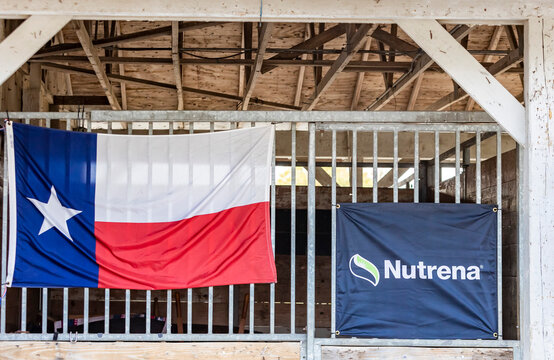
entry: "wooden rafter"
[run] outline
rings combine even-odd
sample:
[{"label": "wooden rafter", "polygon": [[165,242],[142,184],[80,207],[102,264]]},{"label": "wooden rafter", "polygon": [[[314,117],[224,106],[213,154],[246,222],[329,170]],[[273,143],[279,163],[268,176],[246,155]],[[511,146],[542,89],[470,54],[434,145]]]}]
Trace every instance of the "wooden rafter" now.
[{"label": "wooden rafter", "polygon": [[73,24],[75,30],[84,51],[89,60],[101,86],[107,97],[113,110],[122,110],[111,83],[105,71],[99,58],[98,53],[93,44],[82,20],[76,20]]},{"label": "wooden rafter", "polygon": [[[108,78],[116,82],[145,85],[164,89],[175,90],[175,85],[167,83],[159,82],[145,79],[137,78],[115,74],[107,74]],[[237,102],[242,102],[243,98],[238,96],[229,94],[194,88],[183,86],[183,91],[186,92]],[[95,72],[91,70],[75,67],[51,63],[43,63],[42,68],[51,69],[49,70],[92,76],[96,76]],[[268,101],[256,98],[251,98],[249,102],[264,106],[278,109],[291,110],[300,110],[300,108],[292,105]]]},{"label": "wooden rafter", "polygon": [[[393,84],[394,79],[393,75],[395,75],[391,72],[390,72],[388,73],[387,74],[387,82],[386,86],[387,88],[391,88]],[[395,24],[391,24],[391,35],[395,37],[397,37],[398,26]],[[395,61],[395,56],[393,51],[389,55],[388,61],[392,63],[396,62]],[[389,46],[389,51],[394,50],[393,48]]]},{"label": "wooden rafter", "polygon": [[[518,40],[512,26],[510,25],[505,25],[504,27],[511,50],[524,47],[519,43],[522,42],[523,37],[521,35],[519,38],[519,42]],[[520,80],[522,84],[523,86],[524,84],[524,78],[522,73],[520,76]],[[520,67],[523,68],[523,64],[520,64]]]},{"label": "wooden rafter", "polygon": [[266,48],[269,42],[271,36],[271,32],[273,28],[273,23],[263,23],[259,31],[258,38],[258,49],[255,60],[254,65],[251,71],[248,83],[247,83],[245,92],[242,103],[242,110],[247,110],[254,88],[258,79],[260,75]]},{"label": "wooden rafter", "polygon": [[[515,49],[507,55],[503,57],[495,63],[488,67],[487,69],[491,75],[495,76],[503,73],[514,66],[520,64],[523,60],[523,55],[520,49]],[[438,100],[429,106],[426,110],[432,110],[437,111],[444,110],[450,106],[456,103],[469,97],[469,95],[463,90],[459,88],[458,93],[452,92]]]},{"label": "wooden rafter", "polygon": [[407,56],[413,58],[418,54],[419,48],[401,39],[394,35],[383,30],[379,28],[372,32],[371,37],[388,46],[396,51],[400,51]]},{"label": "wooden rafter", "polygon": [[171,53],[173,65],[174,75],[177,94],[177,98],[178,102],[177,110],[184,110],[184,103],[182,85],[182,76],[180,60],[179,47],[179,22],[177,21],[172,22],[171,47],[172,51]]},{"label": "wooden rafter", "polygon": [[412,111],[415,109],[415,105],[417,100],[423,79],[424,75],[424,73],[423,73],[417,77],[416,81],[415,81],[411,91],[410,96],[407,107],[406,111]]},{"label": "wooden rafter", "polygon": [[[387,103],[405,89],[423,73],[433,65],[434,61],[426,54],[422,53],[414,61],[412,69],[396,81],[391,88],[388,89],[371,104],[367,108],[366,110],[379,110],[384,107]],[[454,38],[459,41],[469,34],[470,29],[467,25],[463,25],[455,28],[451,33]]]},{"label": "wooden rafter", "polygon": [[[296,88],[295,94],[294,103],[295,106],[299,106],[300,104],[301,99],[306,67],[302,65],[299,69]],[[306,26],[304,34],[304,40],[307,40],[309,37],[309,32],[310,32],[308,23]],[[301,57],[302,60],[306,60],[307,56],[308,55],[304,54]]]},{"label": "wooden rafter", "polygon": [[[130,42],[140,41],[166,35],[171,35],[172,30],[172,26],[165,26],[158,28],[111,37],[100,39],[96,39],[92,41],[94,46],[103,48]],[[73,52],[82,50],[80,43],[67,43],[45,48],[39,51],[35,55],[35,57],[39,57]],[[192,22],[188,23],[181,23],[178,30],[181,32],[209,27],[222,24],[219,22]]]},{"label": "wooden rafter", "polygon": [[370,29],[375,28],[376,25],[368,24],[362,24],[353,32],[351,36],[347,36],[348,40],[346,46],[330,68],[316,88],[314,93],[306,104],[301,108],[308,111],[313,109],[319,100],[321,96],[329,87],[334,81],[338,75],[346,66],[362,45],[363,40]]},{"label": "wooden rafter", "polygon": [[[121,105],[123,110],[127,110],[128,108],[126,85],[125,83],[120,83],[121,101]],[[118,36],[122,34],[121,29],[121,25],[119,21],[117,21],[116,24],[116,35],[119,35]],[[121,75],[125,75],[125,66],[122,62],[119,65],[119,74]],[[124,52],[120,47],[116,52],[117,57],[122,57],[124,56]]]},{"label": "wooden rafter", "polygon": [[[502,27],[497,25],[494,29],[487,49],[490,50],[496,50],[497,47],[501,36],[502,34]],[[475,101],[470,97],[466,105],[465,111],[472,111],[474,107],[475,103]],[[492,60],[492,55],[488,54],[490,55],[486,55],[483,59],[484,62],[488,62]]]},{"label": "wooden rafter", "polygon": [[[354,111],[357,110],[365,74],[364,72],[360,72],[357,76],[352,98],[350,110]],[[372,41],[372,37],[367,37],[366,42],[365,40],[364,50],[369,50],[371,46]],[[363,53],[361,61],[367,61],[369,53]]]},{"label": "wooden rafter", "polygon": [[[312,50],[316,49],[323,44],[336,38],[340,36],[345,33],[345,28],[343,24],[339,24],[324,31],[292,47],[291,49],[296,50]],[[269,60],[291,60],[296,58],[300,56],[297,52],[293,52],[291,53],[284,53],[278,54],[268,59]],[[268,65],[263,65],[261,72],[263,74],[277,67],[276,65]]]}]

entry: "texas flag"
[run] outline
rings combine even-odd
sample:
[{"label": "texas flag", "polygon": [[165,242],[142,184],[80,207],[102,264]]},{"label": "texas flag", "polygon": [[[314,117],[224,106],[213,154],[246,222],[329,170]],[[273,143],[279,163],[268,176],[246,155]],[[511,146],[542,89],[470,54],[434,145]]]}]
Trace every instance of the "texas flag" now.
[{"label": "texas flag", "polygon": [[19,287],[86,287],[140,289],[164,289],[276,282],[276,273],[269,226],[269,199],[270,169],[274,130],[272,126],[189,135],[112,135],[62,131],[8,122],[6,128],[8,152],[9,194],[9,222],[8,285]]}]

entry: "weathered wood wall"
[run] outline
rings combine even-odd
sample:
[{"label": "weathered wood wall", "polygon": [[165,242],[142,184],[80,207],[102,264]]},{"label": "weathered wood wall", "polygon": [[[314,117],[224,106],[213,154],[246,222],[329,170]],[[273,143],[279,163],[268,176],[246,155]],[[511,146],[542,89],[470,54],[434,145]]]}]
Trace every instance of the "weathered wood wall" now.
[{"label": "weathered wood wall", "polygon": [[433,359],[434,360],[456,360],[460,359],[469,360],[504,360],[513,359],[513,351],[510,349],[488,348],[420,348],[398,347],[355,347],[333,346],[326,346],[322,348],[322,360],[385,360],[392,359],[415,360]]}]

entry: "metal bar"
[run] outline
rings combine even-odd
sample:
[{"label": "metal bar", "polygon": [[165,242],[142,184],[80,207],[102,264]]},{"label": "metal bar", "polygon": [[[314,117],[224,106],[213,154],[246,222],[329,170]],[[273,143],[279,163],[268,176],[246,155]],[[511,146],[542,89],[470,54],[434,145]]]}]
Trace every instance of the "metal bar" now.
[{"label": "metal bar", "polygon": [[439,188],[440,176],[440,168],[439,151],[440,153],[439,147],[440,145],[439,140],[439,131],[435,131],[434,134],[435,151],[434,176],[434,202],[439,204],[440,200]]},{"label": "metal bar", "polygon": [[83,319],[84,317],[83,332],[84,334],[88,334],[89,330],[89,288],[84,288],[83,299]]},{"label": "metal bar", "polygon": [[352,158],[351,163],[352,161],[351,174],[352,197],[352,203],[356,203],[357,201],[357,145],[357,131],[353,129],[352,134]]},{"label": "metal bar", "polygon": [[128,122],[127,125],[128,135],[132,135],[133,129],[133,124],[132,122]]},{"label": "metal bar", "polygon": [[62,330],[64,334],[68,332],[68,288],[63,288],[63,315],[62,322],[63,330]]},{"label": "metal bar", "polygon": [[167,290],[166,294],[166,332],[167,334],[171,334],[172,319],[172,290]]},{"label": "metal bar", "polygon": [[393,202],[398,202],[398,131],[394,129],[393,136]]},{"label": "metal bar", "polygon": [[48,321],[47,317],[48,311],[48,288],[42,288],[42,312],[41,314],[42,334],[46,334],[47,332],[47,321]]},{"label": "metal bar", "polygon": [[104,310],[104,334],[108,334],[109,332],[110,318],[110,289],[105,289]]},{"label": "metal bar", "polygon": [[[210,335],[206,334],[165,334],[161,333],[157,334],[131,334],[127,335],[122,333],[118,334],[103,334],[99,335],[95,333],[93,334],[83,334],[79,335],[79,341],[93,341],[97,342],[118,341],[144,341],[153,342],[168,341],[183,342],[185,341],[204,342],[256,341],[265,342],[300,341],[306,341],[306,334],[214,334]],[[24,334],[10,333],[0,335],[0,341],[52,341],[52,334]],[[69,334],[58,334],[58,341],[70,341]]]},{"label": "metal bar", "polygon": [[[192,289],[188,288],[190,289],[187,289],[187,334],[192,334],[192,325],[193,321],[192,316]],[[177,306],[179,305],[178,303]]]},{"label": "metal bar", "polygon": [[107,126],[108,124],[107,132],[108,134],[112,134],[112,122],[108,122]]},{"label": "metal bar", "polygon": [[[312,112],[270,111],[250,111],[246,112],[234,111],[162,111],[158,110],[148,111],[126,111],[92,110],[89,117],[94,121],[113,121],[117,122],[126,121],[177,121],[181,122],[185,119],[196,122],[209,122],[213,121],[224,122],[271,122],[280,123],[301,122],[306,123],[310,122],[329,123],[344,121],[351,123],[389,123],[393,122],[402,123],[419,123],[423,124],[446,123],[496,123],[486,112],[458,112],[436,111],[377,111],[373,112],[363,111],[356,112],[348,111],[322,111]],[[55,113],[10,113],[10,118],[43,118]],[[78,113],[61,113],[65,114],[73,114],[71,118],[76,118]]]},{"label": "metal bar", "polygon": [[229,285],[229,294],[228,299],[229,297],[228,306],[228,332],[229,334],[233,334],[233,329],[234,323],[233,318],[234,294],[234,287],[233,285]]},{"label": "metal bar", "polygon": [[290,269],[291,273],[290,302],[290,326],[291,334],[295,334],[295,318],[296,314],[295,312],[296,298],[295,294],[296,288],[296,123],[292,123],[291,126],[291,258],[291,265]]},{"label": "metal bar", "polygon": [[27,316],[27,288],[22,288],[21,293],[21,323],[20,330],[23,332],[27,331],[26,330]]},{"label": "metal bar", "polygon": [[419,202],[419,175],[420,177],[419,170],[419,131],[416,130],[414,133],[414,193],[413,198],[414,196],[414,202],[417,203]]},{"label": "metal bar", "polygon": [[[276,155],[275,153],[276,149],[275,138],[274,138],[272,150],[271,177],[271,201],[270,205],[271,217],[271,238],[273,257],[275,258],[276,215],[276,183],[275,175],[276,177],[275,162]],[[275,283],[270,283],[270,332],[271,334],[275,333]]]},{"label": "metal bar", "polygon": [[169,135],[173,135],[174,133],[174,128],[175,122],[171,121],[169,122],[168,123],[168,129]]},{"label": "metal bar", "polygon": [[213,332],[213,287],[209,287],[208,290],[208,334],[212,334]]},{"label": "metal bar", "polygon": [[310,123],[309,128],[308,170],[308,182],[307,237],[307,326],[307,356],[308,360],[312,360],[313,356],[315,329],[315,214],[315,161],[316,155],[315,132],[315,123]]},{"label": "metal bar", "polygon": [[355,129],[358,131],[368,131],[391,132],[395,130],[405,132],[403,131],[412,132],[418,130],[424,132],[433,132],[437,131],[442,132],[452,132],[458,130],[465,132],[474,132],[478,130],[485,132],[497,132],[500,126],[492,124],[432,124],[415,124],[393,123],[366,123],[362,124],[342,123],[317,123],[317,129],[321,130],[351,131]]},{"label": "metal bar", "polygon": [[8,226],[8,175],[7,148],[6,136],[4,136],[3,182],[2,195],[2,235],[1,270],[0,293],[6,291],[6,299],[1,299],[0,312],[0,334],[4,334],[6,330],[6,309],[7,289],[5,289],[6,278],[7,256],[8,247],[7,242],[8,232],[7,234]]},{"label": "metal bar", "polygon": [[460,203],[461,192],[460,179],[460,131],[456,131],[455,138],[455,145],[456,149],[455,160],[455,164],[456,168],[455,173],[455,201],[456,203]]},{"label": "metal bar", "polygon": [[[413,168],[413,162],[402,162],[399,159],[398,166],[400,168]],[[331,167],[331,161],[316,161],[316,167]],[[336,164],[337,168],[342,167],[351,167],[352,163],[349,161],[341,161]],[[377,167],[393,167],[393,162],[388,162],[382,161],[377,163]],[[373,161],[369,162],[361,162],[359,161],[357,165],[360,167],[373,167]],[[276,161],[276,166],[290,166],[291,162],[286,160],[284,161]],[[307,167],[308,163],[307,161],[297,161],[296,163],[297,167]],[[441,163],[441,167],[449,168],[448,167],[454,168],[456,163]]]},{"label": "metal bar", "polygon": [[249,332],[250,334],[254,334],[254,299],[255,291],[254,284],[250,284],[249,287]]},{"label": "metal bar", "polygon": [[189,122],[189,134],[194,134],[194,122]]},{"label": "metal bar", "polygon": [[481,133],[477,130],[476,137],[476,168],[475,172],[476,178],[476,203],[480,204],[481,202]]},{"label": "metal bar", "polygon": [[131,290],[127,289],[125,291],[125,334],[129,334],[130,332],[130,291]]},{"label": "metal bar", "polygon": [[24,121],[24,123],[28,125],[29,123],[30,125],[30,118],[25,118]]},{"label": "metal bar", "polygon": [[[145,325],[145,333],[150,335],[151,329],[151,290],[146,290],[146,294]],[[151,162],[149,161],[150,165],[148,169],[148,183],[151,184],[153,176],[152,171]],[[148,135],[153,135],[153,122],[148,121]],[[148,217],[151,218],[151,212],[149,209],[148,213]],[[150,153],[148,153],[148,157],[150,158]]]},{"label": "metal bar", "polygon": [[503,339],[503,320],[502,281],[503,277],[502,266],[502,216],[503,212],[502,195],[502,136],[501,131],[498,131],[496,137],[497,142],[496,147],[497,162],[496,165],[497,172],[496,176],[497,200],[497,210],[498,208],[497,217],[497,281],[498,311],[498,339]]},{"label": "metal bar", "polygon": [[331,204],[331,269],[331,337],[335,339],[336,333],[336,210],[338,205],[336,203],[336,131],[332,130],[332,170],[331,197],[332,195]]},{"label": "metal bar", "polygon": [[377,131],[373,131],[373,165],[372,163],[373,171],[372,170],[373,174],[372,173],[373,179],[372,192],[373,202],[376,203],[378,202],[378,133]]}]

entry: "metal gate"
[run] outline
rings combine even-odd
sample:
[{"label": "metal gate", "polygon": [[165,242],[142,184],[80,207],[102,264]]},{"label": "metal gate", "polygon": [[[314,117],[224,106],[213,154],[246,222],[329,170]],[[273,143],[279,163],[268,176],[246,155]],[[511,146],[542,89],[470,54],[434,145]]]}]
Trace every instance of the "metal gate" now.
[{"label": "metal gate", "polygon": [[[21,289],[18,307],[20,328],[18,333],[6,332],[7,300],[2,299],[0,317],[0,340],[125,341],[301,341],[304,357],[317,358],[321,353],[321,347],[335,345],[374,346],[519,347],[518,341],[504,341],[500,332],[498,340],[448,340],[392,340],[343,338],[335,336],[335,274],[337,178],[337,168],[348,166],[350,173],[351,202],[359,202],[358,190],[365,185],[358,175],[361,169],[371,175],[371,197],[363,201],[379,202],[379,169],[390,166],[392,174],[392,202],[398,202],[400,192],[411,195],[411,202],[423,201],[420,189],[428,186],[420,183],[420,173],[432,174],[432,202],[440,202],[441,170],[446,167],[454,169],[454,203],[462,200],[461,177],[464,165],[474,157],[475,175],[475,203],[482,202],[481,180],[482,142],[496,140],[493,154],[496,158],[496,202],[502,211],[502,182],[501,159],[503,130],[484,113],[412,112],[279,112],[165,111],[94,111],[85,113],[9,113],[9,119],[36,125],[77,131],[137,134],[165,134],[221,131],[264,123],[273,123],[283,132],[274,145],[271,182],[271,238],[275,252],[276,230],[276,163],[285,164],[291,168],[290,189],[291,226],[290,247],[290,298],[287,305],[289,317],[288,332],[276,328],[276,284],[269,285],[269,298],[257,303],[256,290],[265,285],[250,284],[248,288],[248,332],[243,334],[237,333],[237,307],[236,286],[227,287],[227,309],[214,309],[214,288],[207,288],[207,328],[201,332],[194,331],[192,325],[194,296],[192,288],[186,290],[187,327],[184,333],[174,333],[168,325],[161,332],[151,333],[152,309],[152,291],[143,291],[145,331],[141,333],[131,332],[131,291],[123,289],[124,307],[124,330],[120,333],[110,332],[111,313],[110,308],[115,290],[82,289],[81,319],[70,319],[70,289],[41,289],[40,294],[41,328],[39,333],[27,333],[27,302],[29,289]],[[330,168],[331,184],[331,202],[327,204],[331,214],[331,278],[330,320],[316,336],[316,295],[315,291],[316,233],[316,171],[318,167]],[[296,269],[299,265],[296,260],[297,248],[296,234],[297,222],[297,166],[303,162],[308,168],[307,206],[306,285],[301,296],[306,301],[298,301]],[[102,291],[104,329],[99,332],[89,332],[89,325],[92,320],[89,306],[92,292]],[[60,291],[62,312],[59,331],[48,329],[49,297]],[[2,219],[2,284],[6,277],[7,230],[7,191],[3,192]],[[227,332],[214,334],[214,310],[227,312]],[[165,293],[165,315],[161,321],[170,324],[175,319],[172,308],[173,291],[168,289]],[[269,310],[269,320],[263,324],[255,323],[255,305],[264,301]],[[275,149],[290,131],[290,155],[276,159]],[[413,173],[413,180],[402,184],[413,184],[412,189],[400,189],[399,168],[409,168]],[[337,154],[337,137],[347,134],[349,154]],[[380,140],[384,136],[392,137],[392,148],[380,157]],[[502,329],[502,284],[498,281],[498,307],[499,329]],[[331,148],[317,149],[318,139],[330,136]],[[82,332],[69,333],[70,321],[84,325]],[[498,216],[498,249],[502,247],[502,217]],[[446,151],[441,150],[441,139],[447,139],[455,145]],[[502,279],[502,252],[498,251],[498,278]],[[305,323],[297,324],[297,309],[305,313]],[[298,146],[307,151],[307,157],[297,158]],[[7,189],[7,169],[5,157],[3,185]],[[297,136],[302,133],[305,143],[297,144]],[[408,159],[398,152],[412,154]],[[399,143],[399,138],[411,140]],[[405,143],[414,144],[406,149]]]}]

